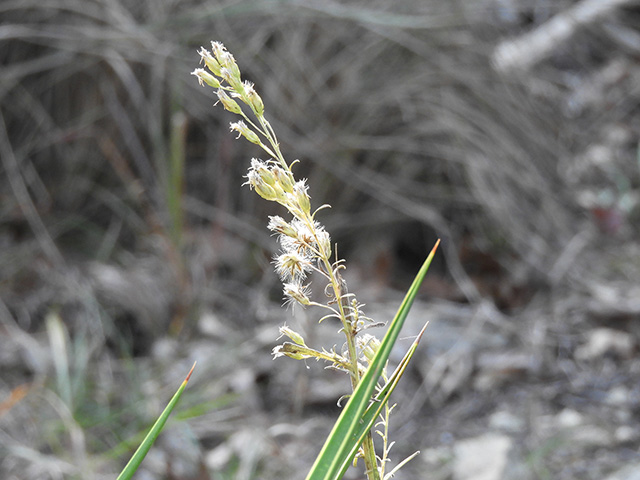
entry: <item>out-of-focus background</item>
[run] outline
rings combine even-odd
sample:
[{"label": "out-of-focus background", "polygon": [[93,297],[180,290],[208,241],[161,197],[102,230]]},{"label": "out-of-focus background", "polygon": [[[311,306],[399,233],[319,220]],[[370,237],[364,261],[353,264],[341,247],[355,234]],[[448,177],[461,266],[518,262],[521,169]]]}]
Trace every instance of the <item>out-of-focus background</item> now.
[{"label": "out-of-focus background", "polygon": [[196,359],[199,363],[178,411],[136,478],[186,480],[303,478],[339,411],[336,402],[349,389],[347,378],[316,363],[270,358],[282,323],[304,333],[309,345],[341,348],[336,324],[317,324],[318,311],[281,309],[281,286],[269,263],[278,246],[266,229],[267,215],[284,213],[241,185],[251,157],[262,152],[227,131],[233,116],[216,106],[212,89],[200,87],[190,72],[198,66],[197,48],[218,39],[234,54],[246,79],[255,82],[288,160],[302,159],[296,173],[308,178],[315,207],[328,202],[334,207],[319,214],[347,262],[346,279],[372,319],[388,322],[417,269],[438,237],[443,241],[399,345],[398,356],[425,321],[431,322],[410,372],[400,385],[391,427],[393,461],[422,450],[396,479],[632,479],[640,467],[640,362],[637,357],[640,328],[640,107],[640,6],[632,0],[407,0],[393,1],[6,0],[0,4],[0,471],[1,479],[113,479]]}]

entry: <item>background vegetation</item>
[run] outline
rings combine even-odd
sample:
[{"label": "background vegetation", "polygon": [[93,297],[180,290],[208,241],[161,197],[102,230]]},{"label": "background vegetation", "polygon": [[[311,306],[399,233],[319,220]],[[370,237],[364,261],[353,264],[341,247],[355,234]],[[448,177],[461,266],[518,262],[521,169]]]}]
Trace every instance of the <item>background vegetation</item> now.
[{"label": "background vegetation", "polygon": [[[314,201],[334,206],[322,219],[348,262],[347,279],[375,320],[389,320],[400,296],[438,236],[444,243],[424,288],[419,322],[432,318],[422,362],[402,389],[407,397],[395,417],[398,459],[420,447],[425,453],[406,468],[405,479],[430,469],[434,478],[467,478],[458,463],[461,440],[494,430],[509,439],[510,461],[520,478],[599,478],[637,459],[638,433],[637,341],[640,213],[638,11],[630,2],[600,2],[600,12],[576,16],[594,2],[494,0],[471,2],[435,0],[389,2],[275,1],[8,0],[0,6],[0,477],[13,479],[112,478],[197,359],[198,365],[171,433],[148,460],[140,478],[203,479],[293,478],[306,471],[337,413],[336,400],[348,389],[344,379],[310,363],[310,381],[298,363],[268,357],[284,317],[311,335],[334,335],[332,324],[316,328],[304,312],[282,313],[279,284],[269,264],[276,247],[265,227],[267,206],[239,184],[256,149],[228,133],[229,115],[212,107],[214,96],[189,75],[198,62],[197,48],[215,39],[224,42],[265,101],[288,158],[301,158],[300,176],[308,177]],[[570,435],[579,427],[600,428],[593,442],[581,442]],[[574,18],[569,34],[554,38],[553,22]],[[494,422],[511,414],[509,428]],[[580,420],[564,425],[568,411]]]}]

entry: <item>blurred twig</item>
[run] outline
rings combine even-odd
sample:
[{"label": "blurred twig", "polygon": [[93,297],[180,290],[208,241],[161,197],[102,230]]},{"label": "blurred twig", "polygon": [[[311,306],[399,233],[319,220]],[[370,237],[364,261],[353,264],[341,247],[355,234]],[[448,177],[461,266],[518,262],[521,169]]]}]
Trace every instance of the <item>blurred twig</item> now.
[{"label": "blurred twig", "polygon": [[0,112],[0,156],[13,192],[18,202],[18,205],[27,221],[32,229],[43,251],[52,263],[59,267],[64,266],[64,260],[53,239],[50,235],[37,209],[32,200],[20,170],[19,162],[11,145],[3,115]]},{"label": "blurred twig", "polygon": [[498,70],[503,72],[519,70],[527,70],[546,57],[550,55],[562,44],[569,40],[578,30],[623,6],[637,3],[637,0],[582,0],[570,8],[558,14],[532,31],[514,39],[504,41],[497,46],[493,54],[493,63]]}]

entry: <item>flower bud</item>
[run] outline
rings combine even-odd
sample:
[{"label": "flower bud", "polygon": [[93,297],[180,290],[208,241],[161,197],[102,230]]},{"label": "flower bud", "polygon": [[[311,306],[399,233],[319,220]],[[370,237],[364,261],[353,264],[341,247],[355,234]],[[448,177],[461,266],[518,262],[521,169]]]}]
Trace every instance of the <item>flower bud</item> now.
[{"label": "flower bud", "polygon": [[220,83],[216,77],[212,75],[204,69],[196,69],[190,74],[197,76],[200,85],[203,87],[204,83],[214,88],[220,88]]},{"label": "flower bud", "polygon": [[314,351],[305,347],[297,345],[287,342],[283,344],[275,347],[272,352],[274,359],[283,356],[287,356],[294,359],[300,360],[313,357]]},{"label": "flower bud", "polygon": [[235,100],[229,97],[229,96],[223,89],[218,89],[216,93],[217,93],[219,100],[223,105],[226,110],[236,114],[241,114],[242,110]]},{"label": "flower bud", "polygon": [[295,183],[293,191],[297,202],[301,209],[304,213],[309,214],[310,212],[310,198],[307,192],[308,187],[305,182],[305,180],[302,180]]},{"label": "flower bud", "polygon": [[226,68],[221,68],[221,76],[232,88],[234,92],[232,94],[233,96],[243,98],[243,102],[246,95],[243,84],[240,80],[239,76],[235,76],[230,69]]},{"label": "flower bud", "polygon": [[245,122],[241,120],[242,121],[234,122],[230,123],[230,127],[231,131],[237,131],[239,134],[238,138],[242,136],[252,143],[257,144],[261,143],[260,139],[256,133],[247,126]]},{"label": "flower bud", "polygon": [[329,258],[331,255],[331,241],[329,233],[321,227],[316,230],[316,235],[318,242],[318,247],[321,253],[325,258]]},{"label": "flower bud", "polygon": [[280,186],[285,193],[292,193],[294,184],[291,174],[287,172],[279,166],[273,167],[273,172],[276,178],[276,181]]},{"label": "flower bud", "polygon": [[202,46],[201,49],[198,53],[199,53],[201,57],[201,61],[204,61],[205,65],[209,68],[214,75],[220,76],[220,71],[221,67],[217,60],[213,57],[211,53],[204,48]]},{"label": "flower bud", "polygon": [[[287,298],[288,302],[294,301],[304,306],[309,306],[311,302],[308,296],[308,290],[307,286],[302,286],[296,283],[286,283],[284,286],[284,293]],[[290,338],[295,341],[291,336]]]},{"label": "flower bud", "polygon": [[280,216],[270,216],[269,219],[268,229],[275,232],[288,237],[295,238],[297,237],[297,232],[294,227],[287,222]]},{"label": "flower bud", "polygon": [[255,186],[255,190],[260,196],[266,200],[271,201],[277,201],[278,196],[275,190],[270,186],[266,184],[261,182]]},{"label": "flower bud", "polygon": [[212,48],[212,52],[220,66],[227,69],[231,71],[231,75],[236,75],[239,79],[240,73],[233,56],[230,52],[229,53],[221,42],[211,42]]},{"label": "flower bud", "polygon": [[305,342],[302,336],[285,325],[284,325],[279,328],[281,336],[285,336],[291,339],[295,343],[302,346],[306,346]]},{"label": "flower bud", "polygon": [[[223,70],[221,74],[230,84],[237,82],[240,83],[241,81],[241,74],[236,62],[232,54],[226,51],[223,46],[223,50],[214,51],[216,58]],[[231,81],[226,77],[224,73],[224,69],[228,70],[227,76],[233,80]]]},{"label": "flower bud", "polygon": [[220,55],[221,52],[225,52],[226,50],[225,46],[220,42],[215,41],[211,41],[212,51],[216,58]]},{"label": "flower bud", "polygon": [[277,200],[278,196],[275,190],[264,180],[265,176],[268,177],[269,171],[263,162],[256,159],[252,159],[252,164],[246,176],[247,180],[243,185],[249,184],[249,186],[253,189],[263,198],[269,201],[273,201]]},{"label": "flower bud", "polygon": [[267,163],[255,158],[251,158],[251,163],[250,172],[252,171],[259,176],[262,181],[273,187],[276,183],[276,179],[272,171],[267,164]]},{"label": "flower bud", "polygon": [[255,90],[253,85],[249,82],[245,81],[244,86],[248,102],[255,114],[259,117],[263,116],[264,110],[264,106],[263,102],[261,98]]},{"label": "flower bud", "polygon": [[241,91],[244,91],[244,87],[242,86],[241,79],[241,73],[238,66],[233,58],[234,57],[230,55],[232,60],[233,60],[228,67],[231,71],[234,79],[236,79],[240,83],[240,87],[239,87]]},{"label": "flower bud", "polygon": [[380,347],[381,343],[376,337],[369,335],[365,335],[361,337],[362,353],[367,360],[370,365],[372,361]]}]

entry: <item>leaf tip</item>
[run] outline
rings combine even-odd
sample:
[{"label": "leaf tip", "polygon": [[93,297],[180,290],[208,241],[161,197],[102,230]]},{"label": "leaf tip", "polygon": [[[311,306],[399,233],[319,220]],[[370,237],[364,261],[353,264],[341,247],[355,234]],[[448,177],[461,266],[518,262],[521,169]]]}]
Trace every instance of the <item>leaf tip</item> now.
[{"label": "leaf tip", "polygon": [[188,374],[185,379],[183,383],[185,383],[186,384],[189,380],[194,370],[197,363],[197,361],[195,361]]},{"label": "leaf tip", "polygon": [[416,343],[419,343],[422,337],[425,332],[427,327],[429,324],[429,322],[427,321],[422,328],[418,335],[416,339]]}]

